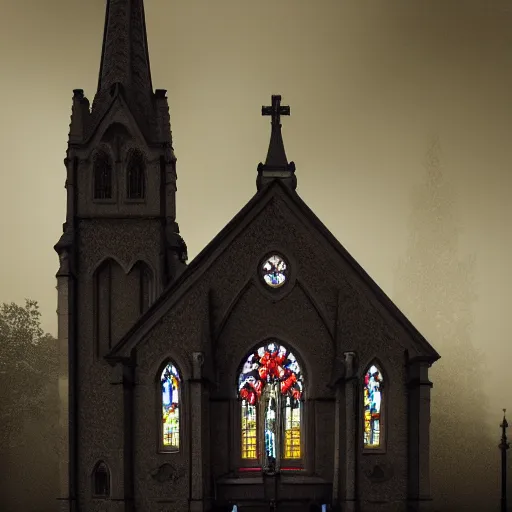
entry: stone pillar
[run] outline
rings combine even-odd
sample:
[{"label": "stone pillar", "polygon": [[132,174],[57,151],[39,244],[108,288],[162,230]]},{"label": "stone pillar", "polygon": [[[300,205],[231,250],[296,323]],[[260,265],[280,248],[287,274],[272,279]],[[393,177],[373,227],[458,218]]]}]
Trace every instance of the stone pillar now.
[{"label": "stone pillar", "polygon": [[345,406],[344,391],[338,383],[336,390],[335,414],[334,431],[334,466],[333,477],[332,500],[333,506],[337,506],[343,499],[343,493],[344,489],[343,476],[344,472],[342,466],[344,459],[344,448],[343,444],[345,439],[344,429],[345,419]]},{"label": "stone pillar", "polygon": [[209,451],[209,444],[206,438],[207,426],[207,413],[206,408],[208,404],[208,390],[204,383],[203,374],[204,354],[201,352],[193,352],[193,375],[190,381],[190,420],[191,452],[190,456],[191,464],[190,512],[207,512],[210,508],[210,499],[207,495],[207,451]]},{"label": "stone pillar", "polygon": [[63,161],[66,167],[66,178],[67,204],[66,221],[63,227],[63,234],[53,249],[58,253],[60,262],[59,269],[56,275],[58,296],[57,301],[59,370],[58,382],[59,402],[59,486],[58,508],[59,512],[74,512],[77,508],[77,452],[76,425],[77,419],[75,403],[76,399],[76,374],[77,360],[75,339],[76,305],[76,292],[74,234],[74,217],[76,212],[75,189],[76,175],[79,163],[78,158],[69,153],[68,157]]},{"label": "stone pillar", "polygon": [[122,373],[123,393],[124,425],[124,494],[125,512],[132,512],[135,510],[134,497],[134,453],[135,448],[134,443],[134,398],[135,376],[135,362],[131,360],[123,363]]},{"label": "stone pillar", "polygon": [[[69,337],[68,328],[69,323],[68,284],[69,277],[66,275],[57,275],[57,306],[58,328],[59,371],[58,378],[59,408],[59,505],[59,511],[69,510],[68,500],[69,496],[69,410],[68,392],[69,384],[68,361],[68,341]],[[61,259],[61,263],[64,256]]]},{"label": "stone pillar", "polygon": [[343,512],[352,512],[356,510],[356,503],[358,499],[356,482],[357,474],[356,469],[359,449],[358,428],[359,415],[358,406],[358,388],[359,380],[357,376],[356,365],[356,357],[354,352],[344,352],[345,364],[345,436],[344,483],[344,500]]},{"label": "stone pillar", "polygon": [[429,510],[431,505],[430,484],[430,392],[432,385],[428,377],[428,370],[431,363],[423,358],[415,358],[408,361],[408,463],[409,467],[408,474],[408,494],[409,510],[413,512],[421,512]]},{"label": "stone pillar", "polygon": [[337,357],[334,362],[332,375],[330,385],[335,391],[334,447],[334,460],[333,477],[332,500],[333,507],[336,509],[341,506],[343,500],[345,487],[344,482],[344,470],[343,465],[345,461],[345,421],[346,417],[345,404],[345,378],[346,374],[345,361]]},{"label": "stone pillar", "polygon": [[74,410],[75,389],[74,380],[74,350],[70,350],[70,339],[73,335],[74,281],[70,271],[69,258],[68,252],[61,252],[60,257],[60,266],[57,276],[57,289],[58,293],[57,302],[58,330],[59,371],[58,380],[59,408],[59,512],[68,512],[76,510],[76,492],[75,488],[76,480],[75,434],[76,428]]}]

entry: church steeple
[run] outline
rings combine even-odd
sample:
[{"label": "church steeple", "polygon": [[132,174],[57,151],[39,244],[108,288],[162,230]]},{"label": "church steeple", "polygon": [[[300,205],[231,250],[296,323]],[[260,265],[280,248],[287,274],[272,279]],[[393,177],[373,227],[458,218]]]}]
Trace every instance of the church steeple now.
[{"label": "church steeple", "polygon": [[288,186],[294,190],[297,184],[295,173],[295,166],[294,162],[288,163],[282,138],[280,116],[283,115],[290,115],[290,106],[281,106],[281,95],[272,95],[272,102],[271,106],[262,106],[262,116],[271,116],[271,136],[265,164],[260,163],[258,166],[257,186],[258,190],[267,183],[275,179],[280,179]]},{"label": "church steeple", "polygon": [[152,92],[152,87],[143,0],[107,0],[107,4],[100,70],[98,84],[98,92],[109,88],[115,83],[122,83],[127,90],[135,88],[139,91],[149,96]]},{"label": "church steeple", "polygon": [[107,108],[112,98],[118,94],[122,94],[143,132],[150,140],[155,138],[155,104],[151,76],[143,0],[107,0],[101,60],[97,91],[93,102],[92,111],[91,129],[94,130],[95,126]]}]

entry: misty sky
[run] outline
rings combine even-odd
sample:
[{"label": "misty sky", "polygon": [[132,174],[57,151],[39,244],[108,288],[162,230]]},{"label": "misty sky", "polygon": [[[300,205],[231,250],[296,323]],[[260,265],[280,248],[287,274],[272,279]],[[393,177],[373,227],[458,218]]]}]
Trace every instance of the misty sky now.
[{"label": "misty sky", "polygon": [[[402,2],[326,0],[202,0],[145,0],[153,86],[168,90],[178,175],[177,218],[192,259],[255,193],[256,166],[265,159],[270,130],[269,118],[261,118],[261,105],[268,104],[272,93],[283,95],[283,104],[291,106],[291,117],[283,119],[283,134],[288,158],[296,162],[299,194],[390,297],[394,299],[394,284],[400,277],[399,261],[406,255],[415,190],[425,181],[424,159],[432,136],[440,137],[442,170],[455,191],[453,211],[461,236],[458,247],[460,257],[476,257],[476,293],[470,342],[484,351],[490,379],[483,383],[491,400],[498,439],[501,407],[512,407],[509,390],[503,386],[512,354],[512,339],[508,327],[512,301],[512,123],[512,11],[503,0]],[[27,296],[40,302],[45,329],[56,334],[56,285],[57,256],[52,247],[59,238],[65,218],[65,155],[73,88],[83,88],[91,103],[97,82],[104,20],[105,0],[0,0],[0,91],[3,99],[0,126],[2,200],[0,204],[1,226],[0,300],[21,302]],[[411,315],[410,319],[442,354],[442,350],[429,335],[430,326]],[[431,280],[441,278],[433,271]]]}]

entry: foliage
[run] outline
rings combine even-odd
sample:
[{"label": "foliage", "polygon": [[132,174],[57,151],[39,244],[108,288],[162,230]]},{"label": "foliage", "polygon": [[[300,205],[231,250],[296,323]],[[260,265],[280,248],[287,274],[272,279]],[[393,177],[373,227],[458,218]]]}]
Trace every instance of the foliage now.
[{"label": "foliage", "polygon": [[16,431],[28,416],[44,414],[48,406],[42,398],[47,395],[51,379],[56,383],[58,366],[57,347],[56,340],[49,334],[44,333],[40,325],[40,313],[37,303],[31,300],[26,300],[24,306],[20,306],[14,303],[4,304],[0,308],[0,417],[2,446],[13,446]]},{"label": "foliage", "polygon": [[[0,305],[0,452],[2,463],[7,464],[7,468],[0,468],[1,473],[6,475],[0,486],[2,510],[21,510],[37,512],[48,508],[41,502],[51,500],[54,507],[57,494],[56,483],[57,463],[56,454],[56,428],[58,421],[58,353],[57,340],[40,328],[41,314],[36,301],[26,300],[23,306],[13,303]],[[40,497],[37,503],[28,503],[29,495]]]}]

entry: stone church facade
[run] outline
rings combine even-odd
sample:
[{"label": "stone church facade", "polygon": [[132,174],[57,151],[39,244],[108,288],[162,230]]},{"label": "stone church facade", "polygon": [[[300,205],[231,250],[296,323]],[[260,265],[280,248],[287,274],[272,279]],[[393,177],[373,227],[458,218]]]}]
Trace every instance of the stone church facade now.
[{"label": "stone church facade", "polygon": [[429,474],[430,368],[439,356],[297,195],[295,165],[286,158],[281,131],[281,116],[291,113],[276,95],[262,113],[271,117],[271,138],[266,162],[257,167],[255,196],[190,264],[176,219],[176,166],[166,92],[152,87],[142,0],[108,0],[99,81],[92,108],[81,90],[74,91],[66,164],[67,213],[62,236],[55,247],[61,263],[57,274],[60,359],[61,425],[60,511],[111,512],[185,512],[221,510],[258,511],[426,511],[430,498]]}]

